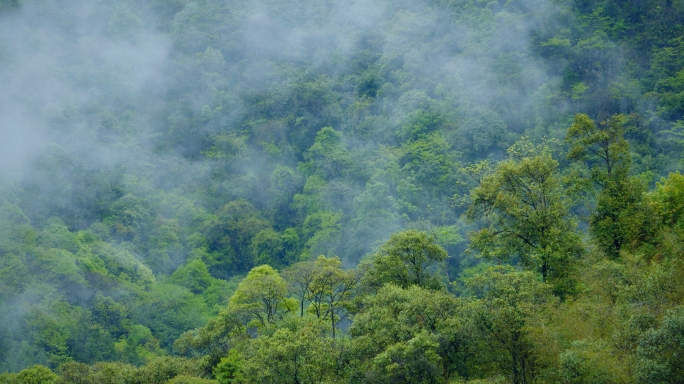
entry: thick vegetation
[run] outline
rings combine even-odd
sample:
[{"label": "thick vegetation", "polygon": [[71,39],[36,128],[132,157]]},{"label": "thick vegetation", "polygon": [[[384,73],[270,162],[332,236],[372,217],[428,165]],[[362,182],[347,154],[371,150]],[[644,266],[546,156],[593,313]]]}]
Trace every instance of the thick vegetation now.
[{"label": "thick vegetation", "polygon": [[156,0],[101,2],[34,0],[0,0],[0,283],[0,383],[474,383],[683,383],[684,377],[684,177],[681,173],[684,141],[684,2],[680,0],[607,1],[599,0],[402,0],[305,2],[292,0]]}]

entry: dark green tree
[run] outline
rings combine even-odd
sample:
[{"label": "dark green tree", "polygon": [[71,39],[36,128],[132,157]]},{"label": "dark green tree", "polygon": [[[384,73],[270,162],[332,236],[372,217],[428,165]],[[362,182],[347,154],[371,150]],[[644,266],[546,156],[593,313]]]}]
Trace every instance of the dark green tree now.
[{"label": "dark green tree", "polygon": [[588,167],[591,174],[591,180],[599,189],[596,201],[596,208],[590,219],[590,232],[603,251],[611,258],[617,258],[624,246],[634,246],[644,239],[638,239],[640,229],[647,219],[643,204],[644,185],[634,177],[630,176],[631,157],[629,151],[629,144],[625,138],[625,116],[616,115],[598,124],[584,114],[578,114],[567,133],[566,140],[571,146],[567,157],[574,161],[583,161]]}]

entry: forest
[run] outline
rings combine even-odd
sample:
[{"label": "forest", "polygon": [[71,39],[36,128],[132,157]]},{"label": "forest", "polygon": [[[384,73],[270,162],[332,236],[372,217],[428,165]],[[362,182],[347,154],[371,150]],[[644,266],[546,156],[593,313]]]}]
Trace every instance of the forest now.
[{"label": "forest", "polygon": [[232,384],[245,383],[327,384],[684,383],[684,174],[684,0],[34,0],[0,0],[0,384]]}]

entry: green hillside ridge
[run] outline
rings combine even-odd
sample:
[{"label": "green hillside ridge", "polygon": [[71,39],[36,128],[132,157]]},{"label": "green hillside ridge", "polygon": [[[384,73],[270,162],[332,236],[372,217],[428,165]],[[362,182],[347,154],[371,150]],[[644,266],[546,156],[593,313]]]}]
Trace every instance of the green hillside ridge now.
[{"label": "green hillside ridge", "polygon": [[684,216],[684,9],[684,0],[599,1],[595,0],[324,0],[154,0],[103,2],[36,0],[0,1],[0,384],[49,383],[446,383],[684,383]]}]

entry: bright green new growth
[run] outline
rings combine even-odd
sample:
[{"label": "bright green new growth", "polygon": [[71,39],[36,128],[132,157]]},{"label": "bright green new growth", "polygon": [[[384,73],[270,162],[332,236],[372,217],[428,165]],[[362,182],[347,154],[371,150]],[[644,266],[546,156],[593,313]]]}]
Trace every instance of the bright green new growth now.
[{"label": "bright green new growth", "polygon": [[245,278],[239,285],[229,302],[229,309],[240,315],[246,317],[248,325],[255,326],[266,327],[273,324],[285,314],[293,309],[293,304],[287,297],[287,287],[286,282],[279,276],[278,271],[267,265],[263,265],[254,268],[249,272]]},{"label": "bright green new growth", "polygon": [[436,269],[448,256],[445,250],[436,244],[435,239],[430,237],[424,232],[409,230],[392,235],[388,241],[368,260],[369,268],[365,277],[365,285],[378,287],[390,283],[406,288],[415,285],[427,288],[438,289],[445,286],[436,273]]}]

